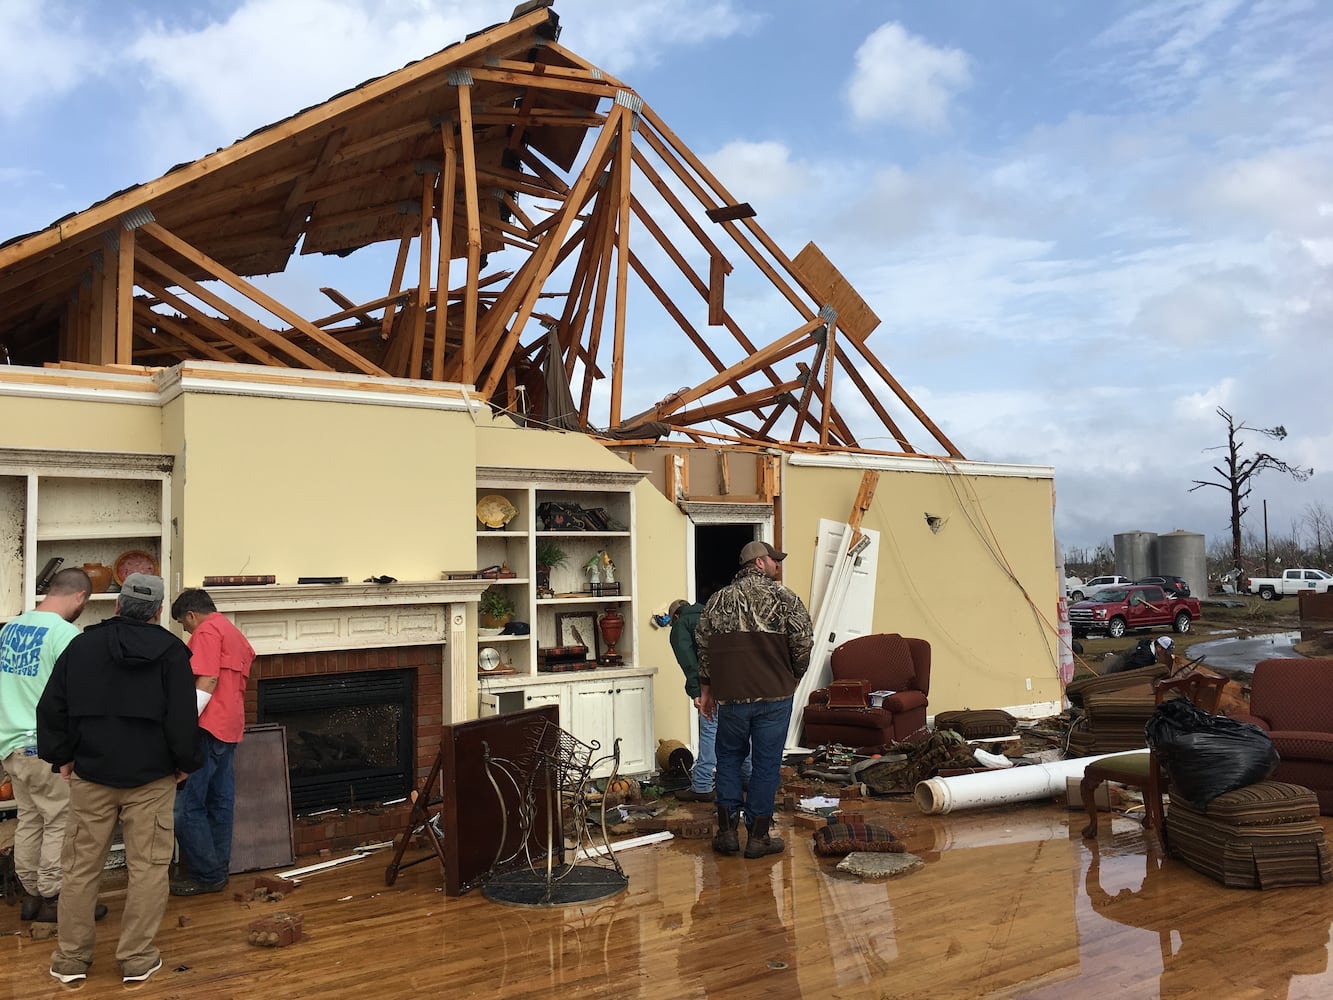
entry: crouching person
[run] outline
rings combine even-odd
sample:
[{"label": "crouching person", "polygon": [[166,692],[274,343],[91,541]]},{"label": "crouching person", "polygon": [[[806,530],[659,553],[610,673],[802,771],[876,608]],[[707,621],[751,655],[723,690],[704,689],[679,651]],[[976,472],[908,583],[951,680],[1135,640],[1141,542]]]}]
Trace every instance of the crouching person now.
[{"label": "crouching person", "polygon": [[59,658],[37,708],[38,753],[70,783],[70,812],[62,856],[64,879],[58,913],[59,946],[52,956],[50,974],[64,984],[84,980],[93,958],[97,893],[117,821],[122,825],[129,880],[116,956],[124,983],[145,981],[163,965],[154,940],[166,909],[174,835],[173,808],[177,783],[198,766],[197,709],[188,647],[158,624],[165,590],[161,577],[135,573],[127,577],[119,594],[115,617],[91,626],[71,642]]}]

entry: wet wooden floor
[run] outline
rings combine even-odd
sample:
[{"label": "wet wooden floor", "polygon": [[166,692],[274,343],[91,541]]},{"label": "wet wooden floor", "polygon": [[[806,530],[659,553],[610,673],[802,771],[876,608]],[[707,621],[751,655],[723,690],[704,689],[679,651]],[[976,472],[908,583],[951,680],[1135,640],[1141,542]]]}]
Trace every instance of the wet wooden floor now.
[{"label": "wet wooden floor", "polygon": [[[435,860],[404,870],[392,888],[384,885],[385,852],[311,876],[282,903],[236,903],[231,893],[172,900],[159,938],[165,966],[150,982],[122,986],[113,959],[123,894],[111,886],[102,895],[112,911],[100,927],[95,961],[82,997],[258,998],[573,997],[658,998],[1035,998],[1321,998],[1333,996],[1328,957],[1333,885],[1260,892],[1226,889],[1175,861],[1162,862],[1156,843],[1131,819],[1104,820],[1098,849],[1078,837],[1083,816],[1050,803],[925,818],[910,803],[876,800],[866,811],[898,832],[925,867],[886,882],[863,881],[834,872],[835,860],[814,856],[807,832],[780,818],[786,853],[761,860],[716,857],[706,841],[680,840],[622,852],[629,890],[598,904],[554,909],[517,908],[487,901],[479,892],[448,899]],[[28,1000],[73,992],[47,976],[52,943],[23,935],[16,908],[0,907],[0,929],[5,932],[0,994]],[[307,940],[282,949],[256,948],[245,941],[248,922],[284,909],[303,914]],[[236,876],[230,889],[249,889],[253,877]]]}]

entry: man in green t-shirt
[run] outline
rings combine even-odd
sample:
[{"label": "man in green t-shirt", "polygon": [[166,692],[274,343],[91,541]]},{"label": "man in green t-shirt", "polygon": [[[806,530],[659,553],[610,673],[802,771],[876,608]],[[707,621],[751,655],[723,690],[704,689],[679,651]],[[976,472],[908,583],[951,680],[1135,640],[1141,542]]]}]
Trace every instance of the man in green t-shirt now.
[{"label": "man in green t-shirt", "polygon": [[0,631],[0,757],[11,780],[18,809],[13,855],[16,873],[24,889],[21,919],[55,922],[61,882],[61,854],[69,806],[68,783],[36,754],[36,707],[59,656],[80,630],[72,624],[82,614],[91,593],[91,581],[83,569],[69,568],[55,574],[39,606],[9,621]]}]

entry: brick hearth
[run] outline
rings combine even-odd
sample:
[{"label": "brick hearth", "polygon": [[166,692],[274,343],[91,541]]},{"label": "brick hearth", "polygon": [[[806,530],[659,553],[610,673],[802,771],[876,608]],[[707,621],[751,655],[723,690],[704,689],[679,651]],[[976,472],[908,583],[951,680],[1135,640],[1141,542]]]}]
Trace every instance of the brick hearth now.
[{"label": "brick hearth", "polygon": [[[416,670],[415,742],[415,785],[419,786],[425,779],[437,755],[443,722],[443,645],[417,645],[386,648],[352,649],[267,655],[256,657],[246,695],[246,722],[256,723],[259,680],[321,675],[378,670]],[[293,829],[297,857],[317,855],[324,850],[337,854],[367,843],[376,843],[394,839],[407,821],[409,806],[405,803],[387,806],[376,804],[307,816],[296,816]]]}]

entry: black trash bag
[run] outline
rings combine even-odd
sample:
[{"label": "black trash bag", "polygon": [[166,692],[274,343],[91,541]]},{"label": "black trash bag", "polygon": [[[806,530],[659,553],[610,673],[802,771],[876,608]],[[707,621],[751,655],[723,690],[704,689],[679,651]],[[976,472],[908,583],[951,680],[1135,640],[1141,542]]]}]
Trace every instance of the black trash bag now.
[{"label": "black trash bag", "polygon": [[1257,726],[1206,712],[1184,699],[1173,699],[1158,705],[1145,727],[1147,743],[1157,754],[1170,779],[1172,791],[1201,811],[1216,797],[1230,791],[1268,779],[1277,768],[1280,758],[1267,733]]}]

